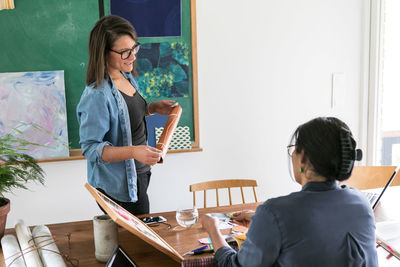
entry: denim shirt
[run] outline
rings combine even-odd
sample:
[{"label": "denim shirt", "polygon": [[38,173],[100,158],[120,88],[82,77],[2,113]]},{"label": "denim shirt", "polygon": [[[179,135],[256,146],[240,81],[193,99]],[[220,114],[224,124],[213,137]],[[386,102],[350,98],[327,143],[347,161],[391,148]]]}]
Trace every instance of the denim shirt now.
[{"label": "denim shirt", "polygon": [[[137,177],[134,159],[129,159],[124,161],[107,163],[102,160],[102,154],[105,146],[131,146],[132,142],[131,129],[128,109],[126,103],[118,89],[114,85],[113,80],[110,78],[94,89],[94,84],[86,86],[79,103],[77,107],[77,116],[80,128],[79,127],[80,142],[82,153],[87,160],[87,165],[88,183],[93,187],[102,189],[113,198],[122,202],[137,202]],[[131,73],[123,73],[122,73],[138,91],[138,84]]]},{"label": "denim shirt", "polygon": [[252,218],[250,226],[240,250],[236,253],[231,247],[222,247],[216,251],[215,258],[219,266],[244,266],[249,267],[260,266],[318,266],[331,267],[342,266],[373,267],[378,266],[375,238],[375,226],[373,213],[371,207],[358,190],[354,190],[347,187],[339,187],[336,183],[328,182],[309,182],[299,191],[286,196],[269,199],[263,204],[257,207],[255,214]]}]

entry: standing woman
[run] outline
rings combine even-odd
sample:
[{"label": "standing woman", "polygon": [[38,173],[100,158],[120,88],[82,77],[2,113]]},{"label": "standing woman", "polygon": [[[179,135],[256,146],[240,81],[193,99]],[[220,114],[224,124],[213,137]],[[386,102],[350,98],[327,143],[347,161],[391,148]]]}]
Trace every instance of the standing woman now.
[{"label": "standing woman", "polygon": [[159,162],[161,151],[147,145],[147,135],[145,117],[155,113],[167,115],[171,112],[173,100],[163,100],[148,104],[140,94],[138,84],[134,77],[137,76],[136,67],[136,55],[140,48],[136,31],[129,21],[114,15],[110,15],[101,18],[95,25],[90,34],[89,43],[89,61],[86,78],[86,87],[77,106],[77,115],[79,124],[80,142],[83,154],[87,158],[88,183],[101,191],[134,215],[149,213],[149,200],[147,194],[151,173],[151,166]]}]

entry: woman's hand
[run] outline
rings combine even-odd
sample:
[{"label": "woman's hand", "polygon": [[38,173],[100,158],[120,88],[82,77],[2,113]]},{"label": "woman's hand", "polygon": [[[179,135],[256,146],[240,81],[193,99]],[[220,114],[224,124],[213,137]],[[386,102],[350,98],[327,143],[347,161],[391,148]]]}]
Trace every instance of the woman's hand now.
[{"label": "woman's hand", "polygon": [[251,221],[251,217],[256,213],[252,210],[242,210],[244,211],[234,212],[233,215],[233,222],[242,225],[246,227],[249,227]]},{"label": "woman's hand", "polygon": [[215,232],[218,228],[218,223],[219,223],[217,218],[213,217],[208,214],[205,214],[200,217],[201,224],[202,222],[202,226],[211,236],[211,233]]},{"label": "woman's hand", "polygon": [[162,155],[162,151],[153,147],[145,145],[142,145],[138,146],[132,146],[133,152],[133,158],[145,164],[152,166],[156,164],[160,159]]},{"label": "woman's hand", "polygon": [[173,100],[162,100],[158,101],[152,102],[148,104],[148,110],[150,114],[148,115],[156,113],[163,115],[169,115],[171,111],[173,108],[174,107],[178,105],[178,103],[175,103],[175,105]]}]

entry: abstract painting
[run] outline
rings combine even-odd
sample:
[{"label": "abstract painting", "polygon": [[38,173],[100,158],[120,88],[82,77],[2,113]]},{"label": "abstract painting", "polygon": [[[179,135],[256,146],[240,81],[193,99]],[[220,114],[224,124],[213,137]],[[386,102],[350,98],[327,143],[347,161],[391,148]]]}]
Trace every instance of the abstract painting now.
[{"label": "abstract painting", "polygon": [[64,71],[38,71],[34,72],[0,73],[0,137],[9,132],[33,143],[39,144],[39,146],[32,146],[28,147],[28,154],[36,159],[43,159],[65,157],[69,156],[67,124],[64,78]]}]

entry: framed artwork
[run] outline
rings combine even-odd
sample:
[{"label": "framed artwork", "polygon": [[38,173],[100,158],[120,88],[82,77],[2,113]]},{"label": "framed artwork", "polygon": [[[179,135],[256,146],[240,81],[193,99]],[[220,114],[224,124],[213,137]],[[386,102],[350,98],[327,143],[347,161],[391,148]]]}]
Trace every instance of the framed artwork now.
[{"label": "framed artwork", "polygon": [[[197,71],[196,8],[196,0],[110,0],[109,13],[123,17],[131,22],[136,30],[141,44],[141,48],[137,56],[137,65],[139,90],[147,102],[151,102],[166,99],[176,100],[182,108],[182,115],[177,128],[183,130],[190,140],[189,144],[181,138],[173,137],[172,142],[177,145],[171,151],[175,152],[184,151],[201,151],[199,139]],[[157,142],[156,137],[157,128],[164,127],[167,117],[156,114],[147,118],[149,145],[153,145]],[[105,14],[108,14],[106,0],[105,5]]]}]

